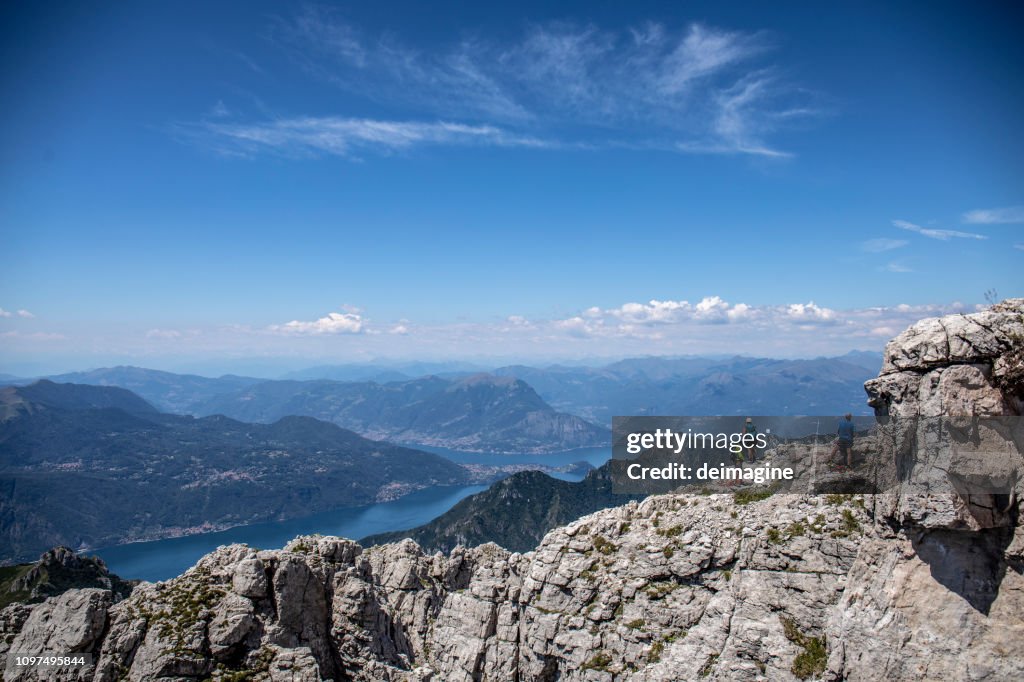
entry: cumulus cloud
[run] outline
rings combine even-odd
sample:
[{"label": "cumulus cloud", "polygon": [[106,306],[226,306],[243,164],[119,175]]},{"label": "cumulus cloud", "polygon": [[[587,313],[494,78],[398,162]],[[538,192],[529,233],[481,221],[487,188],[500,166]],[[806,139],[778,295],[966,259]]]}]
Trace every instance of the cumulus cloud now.
[{"label": "cumulus cloud", "polygon": [[357,334],[364,331],[364,322],[361,316],[355,313],[345,313],[331,312],[326,316],[313,321],[304,321],[294,320],[284,324],[270,326],[271,331],[288,334],[307,335],[342,334]]},{"label": "cumulus cloud", "polygon": [[836,317],[835,311],[831,309],[816,305],[813,301],[805,304],[801,303],[789,304],[782,309],[782,313],[786,318],[802,322],[830,322],[835,321]]},{"label": "cumulus cloud", "polygon": [[30,319],[35,318],[35,315],[29,311],[24,309],[19,309],[16,314],[20,317]]},{"label": "cumulus cloud", "polygon": [[599,332],[603,331],[602,320],[592,321],[579,316],[575,316],[570,318],[562,320],[556,320],[553,324],[554,328],[565,332],[571,336],[579,338],[589,337]]},{"label": "cumulus cloud", "polygon": [[909,244],[909,241],[901,239],[879,238],[863,241],[861,245],[862,250],[869,252],[876,253],[888,251],[901,248]]},{"label": "cumulus cloud", "polygon": [[731,321],[741,321],[749,318],[757,314],[754,308],[743,303],[738,303],[726,311],[727,318]]},{"label": "cumulus cloud", "polygon": [[731,306],[718,296],[704,297],[694,308],[694,317],[699,320],[711,322],[724,322],[728,320],[728,316]]},{"label": "cumulus cloud", "polygon": [[13,313],[2,308],[0,308],[0,317],[7,318],[13,317]]},{"label": "cumulus cloud", "polygon": [[782,322],[817,323],[835,323],[839,317],[835,310],[811,302],[769,306],[755,306],[744,303],[731,303],[716,295],[704,297],[694,305],[685,300],[652,300],[646,303],[630,302],[617,307],[603,310],[597,307],[587,308],[583,316],[576,316],[556,322],[556,326],[565,329],[578,329],[586,327],[590,333],[595,332],[596,324],[604,321],[617,322],[617,326],[610,325],[602,328],[607,332],[614,329],[636,333],[638,328],[644,327],[750,323],[769,324]]},{"label": "cumulus cloud", "polygon": [[390,334],[405,335],[409,334],[409,328],[403,324],[399,324],[392,327],[389,331]]},{"label": "cumulus cloud", "polygon": [[893,220],[892,223],[895,227],[905,230],[917,233],[930,238],[945,241],[955,238],[982,240],[988,239],[985,235],[954,230],[926,228],[904,220]]},{"label": "cumulus cloud", "polygon": [[[647,304],[633,302],[624,304],[618,308],[606,311],[610,315],[629,323],[640,324],[658,324],[671,323],[677,321],[692,311],[693,307],[688,301],[670,301],[650,300]],[[604,314],[599,307],[591,307],[584,312],[587,318],[594,319]]]},{"label": "cumulus cloud", "polygon": [[966,212],[962,217],[962,222],[970,224],[1013,224],[1024,223],[1024,206],[1012,206],[1008,207],[987,209],[978,209]]},{"label": "cumulus cloud", "polygon": [[829,343],[838,349],[858,338],[869,340],[888,337],[923,317],[978,310],[981,306],[947,305],[907,305],[841,310],[819,304],[812,301],[772,305],[754,305],[730,302],[715,295],[703,297],[699,302],[653,300],[647,303],[626,303],[614,308],[588,308],[585,315],[576,315],[546,323],[540,319],[532,322],[539,329],[546,329],[578,339],[600,339],[605,345],[632,339],[652,344],[663,352],[679,352],[682,347],[693,352],[718,352],[726,346],[732,352],[749,351],[754,340],[773,345],[786,355],[798,355],[814,348],[823,350]]}]

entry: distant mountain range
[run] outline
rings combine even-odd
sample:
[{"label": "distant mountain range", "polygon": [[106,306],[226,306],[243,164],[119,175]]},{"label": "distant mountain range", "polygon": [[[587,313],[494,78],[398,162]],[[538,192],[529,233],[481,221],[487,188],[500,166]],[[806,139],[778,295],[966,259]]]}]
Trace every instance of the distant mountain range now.
[{"label": "distant mountain range", "polygon": [[[544,452],[606,443],[612,415],[804,414],[833,415],[845,413],[868,414],[862,383],[876,374],[881,364],[881,353],[858,351],[840,357],[803,360],[778,360],[759,358],[656,357],[628,359],[598,367],[564,366],[533,367],[522,365],[497,368],[491,375],[467,373],[477,367],[467,363],[352,364],[316,367],[295,373],[293,379],[267,380],[231,375],[213,378],[130,367],[117,367],[54,376],[53,381],[122,387],[131,390],[161,410],[181,414],[205,415],[222,414],[246,421],[266,423],[293,414],[327,420],[371,438],[467,450],[498,452]],[[421,372],[444,373],[410,379]],[[7,383],[28,382],[8,377]]]},{"label": "distant mountain range", "polygon": [[268,424],[248,424],[221,416],[198,418],[160,413],[140,397],[122,388],[40,382],[29,386],[0,388],[0,560],[24,560],[56,545],[97,547],[132,540],[171,536],[372,503],[427,486],[465,484],[473,480],[466,469],[439,456],[364,438],[338,426],[306,417],[289,416]]},{"label": "distant mountain range", "polygon": [[255,378],[227,375],[216,378],[174,373],[128,366],[117,367],[70,373],[48,377],[52,381],[58,383],[87,384],[103,386],[117,386],[134,392],[162,411],[183,414],[192,413],[193,406],[227,392],[238,390],[263,381]]},{"label": "distant mountain range", "polygon": [[556,412],[526,383],[516,378],[479,374],[458,380],[449,380],[434,376],[409,381],[380,384],[374,382],[292,381],[263,382],[210,400],[192,408],[199,414],[223,414],[246,421],[269,422],[286,415],[305,415],[332,422],[373,438],[471,451],[518,453],[551,452],[610,443],[609,431],[573,415]]},{"label": "distant mountain range", "polygon": [[371,363],[323,365],[290,372],[280,378],[288,380],[314,380],[323,379],[339,381],[373,381],[379,383],[408,380],[426,376],[438,376],[447,377],[459,375],[465,376],[486,371],[485,367],[466,362],[449,361],[447,362],[429,362]]},{"label": "distant mountain range", "polygon": [[126,389],[115,387],[57,383],[47,380],[41,380],[29,385],[0,389],[0,420],[6,422],[22,415],[28,415],[47,408],[55,408],[65,410],[93,410],[116,409],[133,415],[154,416],[160,414],[153,406],[136,394]]},{"label": "distant mountain range", "polygon": [[612,493],[609,465],[605,464],[589,473],[581,482],[569,482],[553,478],[537,471],[526,471],[514,474],[494,484],[486,490],[464,499],[447,512],[429,523],[413,529],[373,535],[359,541],[365,546],[395,542],[408,537],[414,539],[425,551],[449,553],[456,545],[471,547],[488,542],[493,542],[511,551],[525,552],[534,549],[549,530],[599,510],[624,504],[634,497]]},{"label": "distant mountain range", "polygon": [[642,358],[625,360],[598,368],[554,366],[543,368],[511,366],[494,370],[495,375],[517,377],[535,388],[539,395],[556,409],[575,414],[599,424],[609,424],[614,415],[794,415],[834,415],[846,413],[869,414],[863,387],[864,382],[876,375],[881,363],[881,354],[856,353],[849,356],[806,360],[778,360],[740,357],[725,360],[701,358]]}]

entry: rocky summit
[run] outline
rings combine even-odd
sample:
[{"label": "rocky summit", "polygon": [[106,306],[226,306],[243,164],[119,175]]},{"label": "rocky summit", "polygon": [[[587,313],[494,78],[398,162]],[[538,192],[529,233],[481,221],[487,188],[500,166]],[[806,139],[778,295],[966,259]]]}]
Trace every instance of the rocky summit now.
[{"label": "rocky summit", "polygon": [[[1019,525],[1021,481],[1007,500],[964,499],[953,492],[939,500],[898,489],[877,495],[796,496],[745,491],[711,495],[661,495],[603,510],[549,532],[534,551],[513,554],[493,544],[428,556],[411,540],[367,548],[337,537],[299,537],[281,550],[260,551],[239,545],[222,547],[175,580],[138,586],[126,600],[103,589],[73,589],[34,605],[14,604],[0,612],[0,627],[6,656],[85,651],[94,655],[85,679],[104,680],[596,680],[1004,680],[1024,678],[1024,534]],[[1021,415],[1024,300],[1010,300],[979,313],[921,321],[888,344],[881,375],[866,385],[870,403],[880,415]],[[44,672],[9,667],[5,679],[32,679]]]}]

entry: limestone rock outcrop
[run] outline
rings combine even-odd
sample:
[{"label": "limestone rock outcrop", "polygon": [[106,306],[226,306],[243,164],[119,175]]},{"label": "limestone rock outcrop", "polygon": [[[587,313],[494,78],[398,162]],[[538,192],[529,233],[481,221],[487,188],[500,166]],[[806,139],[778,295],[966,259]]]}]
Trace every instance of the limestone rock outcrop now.
[{"label": "limestone rock outcrop", "polygon": [[[1011,299],[982,312],[921,320],[887,344],[880,376],[865,385],[876,414],[893,417],[894,462],[903,475],[890,494],[877,499],[878,511],[894,523],[932,529],[969,530],[1017,526],[1016,502],[1024,492],[1020,454],[1024,449],[1024,381],[1024,299]],[[955,441],[951,429],[967,436],[974,447],[939,448],[937,457],[929,462],[921,458],[926,444]]]},{"label": "limestone rock outcrop", "polygon": [[[870,498],[869,504],[878,529],[889,527],[893,532],[863,545],[850,572],[847,587],[832,614],[827,631],[830,642],[829,672],[837,678],[880,679],[1015,679],[1024,674],[1017,652],[1024,650],[1024,534],[1020,526],[1022,429],[1024,334],[1024,299],[1011,299],[978,313],[922,320],[888,343],[880,376],[866,384],[870,403],[879,415],[890,415],[907,428],[895,427],[898,440],[921,443],[935,439],[944,429],[964,427],[976,446],[991,438],[992,448],[968,448],[972,454],[981,453],[988,461],[970,462],[959,452],[935,468],[948,486],[943,494],[922,494],[912,475],[890,492]],[[1000,473],[1008,477],[997,494],[965,492],[955,479],[968,474],[976,464],[990,477]],[[923,462],[901,462],[909,474]],[[896,458],[909,451],[897,443]],[[1004,433],[985,433],[998,426]]]},{"label": "limestone rock outcrop", "polygon": [[868,402],[880,413],[902,416],[932,417],[963,414],[1008,415],[1024,415],[1024,384],[1021,380],[1024,369],[1024,299],[1009,299],[982,312],[925,319],[913,325],[887,344],[879,377],[867,382]]}]

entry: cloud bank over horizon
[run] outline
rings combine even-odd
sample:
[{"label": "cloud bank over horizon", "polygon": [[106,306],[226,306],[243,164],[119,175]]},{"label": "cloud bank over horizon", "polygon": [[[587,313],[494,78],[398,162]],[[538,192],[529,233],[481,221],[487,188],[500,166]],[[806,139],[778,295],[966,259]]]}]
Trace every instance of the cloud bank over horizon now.
[{"label": "cloud bank over horizon", "polygon": [[310,320],[297,319],[267,326],[232,325],[184,329],[152,329],[118,336],[83,338],[71,332],[35,332],[33,336],[7,332],[9,351],[2,361],[14,365],[19,351],[37,351],[43,341],[54,354],[66,346],[82,350],[82,362],[88,364],[88,356],[120,355],[142,365],[176,358],[209,361],[283,357],[308,358],[308,362],[359,362],[385,358],[447,360],[498,357],[543,361],[590,357],[621,357],[641,355],[750,355],[768,357],[811,357],[842,354],[852,350],[881,349],[888,340],[919,319],[957,312],[972,312],[984,306],[957,303],[836,309],[810,301],[773,305],[750,305],[713,295],[692,301],[654,299],[604,308],[595,305],[564,317],[538,318],[512,314],[500,320],[417,323],[410,319],[378,321],[351,305]]}]

